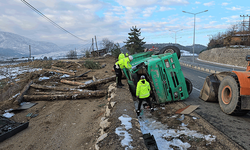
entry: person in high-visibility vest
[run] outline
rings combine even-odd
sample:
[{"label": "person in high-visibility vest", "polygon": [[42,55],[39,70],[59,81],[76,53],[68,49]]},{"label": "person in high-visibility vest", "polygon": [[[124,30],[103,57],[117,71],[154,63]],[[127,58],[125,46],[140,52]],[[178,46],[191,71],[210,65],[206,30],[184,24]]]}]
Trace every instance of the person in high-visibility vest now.
[{"label": "person in high-visibility vest", "polygon": [[127,52],[126,55],[127,58],[129,56]]},{"label": "person in high-visibility vest", "polygon": [[127,57],[126,57],[122,59],[117,61],[114,66],[114,68],[116,75],[116,83],[118,88],[121,88],[121,86],[124,86],[121,81],[122,75],[122,71],[120,71],[124,68],[128,68],[128,69],[132,68],[131,64],[130,63],[133,59],[133,57],[131,56]]},{"label": "person in high-visibility vest", "polygon": [[154,110],[151,103],[149,98],[151,89],[149,82],[147,82],[144,75],[143,74],[140,78],[139,82],[137,83],[136,92],[136,96],[139,100],[138,107],[137,111],[136,111],[138,116],[139,116],[142,102],[143,101],[145,100],[149,105],[152,113]]},{"label": "person in high-visibility vest", "polygon": [[118,60],[118,61],[126,57],[125,56],[122,52],[120,55],[119,53]]}]

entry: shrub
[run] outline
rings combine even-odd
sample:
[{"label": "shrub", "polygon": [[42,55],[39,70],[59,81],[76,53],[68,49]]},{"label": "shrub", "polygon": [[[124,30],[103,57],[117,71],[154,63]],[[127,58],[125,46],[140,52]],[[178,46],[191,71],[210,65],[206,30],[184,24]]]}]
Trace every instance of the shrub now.
[{"label": "shrub", "polygon": [[89,69],[100,69],[101,68],[99,63],[88,60],[84,63],[84,66]]}]

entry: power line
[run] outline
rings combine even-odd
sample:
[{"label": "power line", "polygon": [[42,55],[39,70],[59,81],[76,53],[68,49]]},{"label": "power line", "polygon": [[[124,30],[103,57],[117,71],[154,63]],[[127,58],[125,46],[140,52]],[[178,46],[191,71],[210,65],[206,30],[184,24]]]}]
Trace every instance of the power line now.
[{"label": "power line", "polygon": [[84,40],[73,34],[62,27],[53,21],[49,18],[34,7],[30,4],[24,0],[21,0],[22,2],[34,11],[41,16],[46,19],[56,27],[68,33],[74,37],[80,40],[84,41],[88,41],[89,40]]}]

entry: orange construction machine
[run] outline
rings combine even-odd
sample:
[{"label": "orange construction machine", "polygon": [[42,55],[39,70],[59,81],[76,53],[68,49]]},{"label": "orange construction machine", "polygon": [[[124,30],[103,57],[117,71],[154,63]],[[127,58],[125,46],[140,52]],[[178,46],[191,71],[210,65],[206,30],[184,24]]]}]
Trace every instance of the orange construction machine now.
[{"label": "orange construction machine", "polygon": [[224,113],[231,115],[244,115],[249,112],[250,108],[250,55],[246,55],[246,61],[248,61],[248,65],[246,71],[238,71],[226,72],[214,73],[206,77],[203,87],[200,93],[200,98],[205,101],[212,102],[219,102],[220,107]]}]

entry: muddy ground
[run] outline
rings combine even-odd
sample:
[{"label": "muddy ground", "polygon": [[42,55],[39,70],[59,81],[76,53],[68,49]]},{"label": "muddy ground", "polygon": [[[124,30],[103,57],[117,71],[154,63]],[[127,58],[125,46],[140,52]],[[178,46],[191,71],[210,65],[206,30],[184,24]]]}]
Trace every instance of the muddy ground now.
[{"label": "muddy ground", "polygon": [[[123,79],[124,87],[112,90],[113,95],[107,91],[107,95],[100,97],[92,97],[81,99],[64,100],[64,99],[45,101],[30,101],[38,104],[28,109],[17,112],[10,119],[19,123],[29,122],[29,127],[10,138],[0,143],[0,149],[5,150],[10,150],[23,149],[27,150],[48,149],[56,149],[65,150],[72,149],[77,150],[98,149],[102,150],[123,149],[147,149],[144,144],[138,118],[135,112],[135,103],[136,99],[131,95],[125,78]],[[196,130],[198,133],[216,135],[216,140],[208,144],[203,138],[198,139],[183,135],[179,137],[183,142],[187,142],[192,146],[188,149],[205,149],[209,150],[216,149],[227,149],[230,144],[228,140],[223,134],[219,133],[199,116],[195,114],[186,115],[184,120],[180,121],[173,117],[178,109],[186,107],[183,103],[179,102],[161,106],[155,105],[156,111],[150,116],[163,124],[167,124],[169,129],[179,129],[182,123],[187,124],[190,130]],[[24,73],[17,76],[18,80],[9,80],[5,79],[1,80],[0,109],[2,115],[6,109],[14,109],[20,107],[15,102],[15,98],[11,98],[22,90],[25,85],[31,80],[38,84],[42,85],[58,87],[76,88],[77,86],[61,83],[59,79],[63,74],[42,70],[38,70],[34,72]],[[52,69],[52,65],[68,71],[74,71],[76,77],[89,70],[84,65],[86,58],[75,60],[37,61],[19,64],[17,66],[26,66],[43,69]],[[111,57],[96,59],[88,59],[98,63],[101,67],[106,64],[104,68],[98,69],[93,69],[86,75],[89,77],[94,77],[98,80],[116,75],[112,71],[115,58]],[[121,127],[121,122],[118,118],[124,114],[128,115],[133,119],[131,121],[133,128],[129,130],[132,140],[130,147],[120,144],[123,138],[115,133],[116,128]],[[108,90],[116,81],[112,81],[107,83],[98,85],[90,90]],[[31,86],[26,95],[32,95],[36,92],[54,92],[50,90],[33,89]],[[107,119],[108,124],[104,128],[100,123]],[[36,117],[27,117],[29,113],[36,114]],[[50,77],[50,79],[38,80],[42,77]],[[173,140],[173,137],[165,138],[167,140]],[[174,149],[181,149],[173,146],[170,147]],[[201,119],[193,119],[194,116]],[[81,80],[81,82],[89,81],[87,80]],[[175,117],[180,117],[180,114]],[[112,101],[114,105],[111,106]],[[104,138],[99,138],[105,136]]]}]

